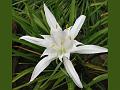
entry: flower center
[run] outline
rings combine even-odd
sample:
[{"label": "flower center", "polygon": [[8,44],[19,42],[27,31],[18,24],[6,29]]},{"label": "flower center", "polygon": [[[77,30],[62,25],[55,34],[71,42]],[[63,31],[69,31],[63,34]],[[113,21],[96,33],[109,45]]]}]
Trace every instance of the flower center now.
[{"label": "flower center", "polygon": [[58,55],[63,55],[69,51],[73,46],[73,40],[70,40],[72,39],[68,37],[70,36],[66,35],[68,34],[62,31],[57,32],[59,31],[57,31],[54,35],[53,33],[52,40],[53,42],[51,48],[55,50]]},{"label": "flower center", "polygon": [[60,54],[62,54],[66,53],[66,48],[62,45],[64,44],[61,44],[61,48],[59,50]]},{"label": "flower center", "polygon": [[58,54],[59,55],[65,54],[67,51],[67,49],[64,45],[64,41],[61,41],[60,45],[54,44],[53,44],[51,48],[53,48]]}]

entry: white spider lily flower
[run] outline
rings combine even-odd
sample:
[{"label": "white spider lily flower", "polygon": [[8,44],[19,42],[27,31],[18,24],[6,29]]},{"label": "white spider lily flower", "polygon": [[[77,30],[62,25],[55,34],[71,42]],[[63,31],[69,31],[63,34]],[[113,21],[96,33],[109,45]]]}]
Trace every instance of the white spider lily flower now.
[{"label": "white spider lily flower", "polygon": [[70,53],[88,54],[102,53],[107,52],[108,52],[108,49],[99,46],[93,45],[85,45],[78,41],[74,40],[81,28],[85,20],[86,16],[82,15],[78,17],[78,18],[75,22],[73,26],[64,30],[62,30],[52,13],[50,11],[44,3],[44,8],[46,19],[51,30],[51,34],[49,35],[40,35],[44,38],[42,39],[38,38],[29,36],[23,36],[19,38],[22,39],[37,45],[44,47],[46,47],[45,51],[43,52],[42,56],[47,55],[46,57],[41,60],[40,61],[36,66],[32,74],[30,82],[34,80],[51,62],[57,58],[59,58],[60,61],[63,62],[64,65],[67,72],[76,85],[80,88],[83,88],[83,86],[79,77],[71,61],[70,60]]}]

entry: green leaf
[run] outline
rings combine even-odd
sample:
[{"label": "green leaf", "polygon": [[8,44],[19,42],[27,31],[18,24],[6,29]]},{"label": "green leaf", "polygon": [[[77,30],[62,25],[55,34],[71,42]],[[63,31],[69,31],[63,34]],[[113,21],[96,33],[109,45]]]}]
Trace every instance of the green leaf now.
[{"label": "green leaf", "polygon": [[66,82],[64,82],[60,84],[49,90],[54,90],[59,87],[61,87],[61,86],[66,84]]},{"label": "green leaf", "polygon": [[32,31],[34,35],[35,36],[39,34],[38,28],[35,22],[34,22],[32,14],[33,12],[30,8],[26,3],[24,3],[25,5],[25,10],[27,15],[30,20],[31,25],[32,27]]},{"label": "green leaf", "polygon": [[106,35],[104,34],[108,33],[108,28],[106,28],[101,30],[97,32],[96,32],[90,36],[89,37],[89,38],[85,40],[87,41],[85,42],[90,43],[97,38],[98,38],[102,35]]},{"label": "green leaf", "polygon": [[99,6],[95,9],[95,10],[90,13],[89,17],[96,13],[97,11],[98,13],[98,11],[103,5],[103,4]]},{"label": "green leaf", "polygon": [[33,90],[39,90],[39,88],[42,83],[43,82],[37,82]]},{"label": "green leaf", "polygon": [[63,71],[60,70],[60,71],[55,74],[51,79],[51,80],[59,78],[65,75],[63,72]]},{"label": "green leaf", "polygon": [[91,3],[90,7],[91,6],[97,6],[105,4],[106,6],[107,0],[103,2],[101,2]]},{"label": "green leaf", "polygon": [[75,90],[75,85],[72,79],[68,77],[66,77],[68,88],[68,90]]},{"label": "green leaf", "polygon": [[19,73],[18,75],[13,78],[12,83],[16,81],[27,74],[31,72],[32,72],[33,68],[34,67],[29,67],[31,68],[28,68]]},{"label": "green leaf", "polygon": [[91,31],[98,27],[102,25],[107,24],[108,20],[108,16],[105,17],[99,20],[92,26],[89,27],[92,29]]},{"label": "green leaf", "polygon": [[36,81],[41,82],[42,82],[48,79],[49,75],[48,73],[46,74],[45,74],[41,76],[40,76],[30,83],[28,82],[18,86],[13,88],[13,90],[20,90],[20,89],[30,85],[36,82]]},{"label": "green leaf", "polygon": [[29,22],[24,18],[20,16],[14,11],[13,10],[12,17],[13,15],[13,20],[14,20],[19,24],[20,24],[23,29],[26,33],[27,34],[32,36],[33,35],[32,31],[32,27],[31,27]]},{"label": "green leaf", "polygon": [[84,63],[84,67],[85,66],[92,69],[104,72],[106,72],[108,71],[103,68],[99,66],[88,63]]},{"label": "green leaf", "polygon": [[108,74],[106,73],[107,74],[103,74],[96,77],[89,83],[88,84],[89,87],[97,83],[106,79],[108,79]]},{"label": "green leaf", "polygon": [[45,26],[36,15],[33,14],[33,18],[37,25],[42,28],[45,32],[49,33],[46,27]]},{"label": "green leaf", "polygon": [[75,8],[76,10],[75,4],[76,0],[72,0],[69,11],[70,13],[69,21],[70,25],[73,25],[75,18],[75,14],[76,16],[75,11],[76,11]]},{"label": "green leaf", "polygon": [[87,90],[91,90],[93,89],[89,87],[87,88],[85,89]]},{"label": "green leaf", "polygon": [[12,49],[13,55],[11,56],[20,56],[24,58],[29,60],[34,61],[36,59],[34,59],[32,54],[26,54],[22,52],[18,51],[14,49]]},{"label": "green leaf", "polygon": [[54,71],[50,76],[48,80],[41,86],[41,88],[45,86],[53,77],[56,72],[59,68],[62,63],[61,61],[56,67]]},{"label": "green leaf", "polygon": [[66,76],[61,76],[63,77],[58,78],[55,82],[52,88],[54,88],[56,86],[65,79]]}]

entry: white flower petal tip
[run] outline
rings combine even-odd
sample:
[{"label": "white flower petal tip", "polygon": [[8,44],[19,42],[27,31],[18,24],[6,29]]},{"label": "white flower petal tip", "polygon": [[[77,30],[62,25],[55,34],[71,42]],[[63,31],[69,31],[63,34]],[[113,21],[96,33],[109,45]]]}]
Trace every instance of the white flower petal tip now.
[{"label": "white flower petal tip", "polygon": [[86,16],[84,15],[80,15],[76,21],[79,21],[78,24],[81,24],[81,27],[84,22],[86,18]]},{"label": "white flower petal tip", "polygon": [[50,56],[43,58],[35,67],[31,77],[30,82],[31,82],[44,70],[51,62],[55,57],[48,57]]},{"label": "white flower petal tip", "polygon": [[24,36],[23,36],[18,39],[20,39],[27,40],[31,38],[31,36],[26,36],[28,35]]},{"label": "white flower petal tip", "polygon": [[59,60],[62,62],[63,62],[62,58],[64,57],[62,56],[58,56]]},{"label": "white flower petal tip", "polygon": [[65,57],[63,57],[63,63],[67,72],[73,81],[79,88],[83,88],[83,86],[77,73],[71,61]]},{"label": "white flower petal tip", "polygon": [[83,85],[81,84],[80,83],[78,87],[80,88],[83,88]]},{"label": "white flower petal tip", "polygon": [[43,39],[30,36],[23,36],[19,38],[29,42],[39,46],[46,47],[48,47],[46,45],[48,42],[47,41]]},{"label": "white flower petal tip", "polygon": [[25,39],[30,36],[23,36],[18,39]]},{"label": "white flower petal tip", "polygon": [[41,35],[44,39],[50,37],[50,35]]},{"label": "white flower petal tip", "polygon": [[44,8],[46,6],[47,7],[45,3],[44,4]]},{"label": "white flower petal tip", "polygon": [[102,49],[101,50],[101,54],[103,52],[104,53],[108,52],[108,49],[106,48],[101,47]]},{"label": "white flower petal tip", "polygon": [[27,83],[30,83],[35,79],[29,79],[31,80]]},{"label": "white flower petal tip", "polygon": [[80,15],[76,20],[70,31],[70,35],[73,40],[78,34],[85,20],[86,16],[84,15]]},{"label": "white flower petal tip", "polygon": [[81,15],[80,17],[85,20],[86,18],[86,16],[85,15]]},{"label": "white flower petal tip", "polygon": [[31,39],[31,36],[23,36],[18,39],[20,39],[28,41]]},{"label": "white flower petal tip", "polygon": [[106,48],[95,45],[82,45],[84,46],[79,46],[73,49],[72,52],[74,53],[87,54],[93,54],[100,53],[104,53],[108,52],[108,49]]},{"label": "white flower petal tip", "polygon": [[[44,9],[46,9],[47,7],[45,3],[44,4]],[[44,11],[45,11],[46,10],[44,10]]]},{"label": "white flower petal tip", "polygon": [[54,16],[45,4],[44,5],[44,10],[47,22],[52,31],[57,29],[58,30],[62,30],[62,29],[57,22]]}]

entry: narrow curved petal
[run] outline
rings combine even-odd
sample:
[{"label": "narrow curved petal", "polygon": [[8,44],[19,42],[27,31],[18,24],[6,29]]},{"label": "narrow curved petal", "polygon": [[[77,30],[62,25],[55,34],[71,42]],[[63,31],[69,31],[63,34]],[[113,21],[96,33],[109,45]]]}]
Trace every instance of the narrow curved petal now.
[{"label": "narrow curved petal", "polygon": [[63,62],[63,55],[62,55],[58,56],[58,57],[61,62]]},{"label": "narrow curved petal", "polygon": [[82,45],[84,46],[80,46],[73,49],[72,52],[75,53],[85,54],[89,54],[102,53],[108,52],[108,50],[109,49],[105,48],[99,46],[93,45]]},{"label": "narrow curved petal", "polygon": [[50,38],[50,35],[40,35],[45,39],[46,39]]},{"label": "narrow curved petal", "polygon": [[79,17],[78,18],[75,22],[70,31],[71,38],[74,39],[78,34],[85,20],[86,16],[82,15]]},{"label": "narrow curved petal", "polygon": [[67,72],[74,82],[79,88],[83,88],[82,84],[78,75],[75,69],[74,68],[74,67],[71,61],[69,60],[65,57],[64,56],[63,61],[64,65]]},{"label": "narrow curved petal", "polygon": [[[53,47],[56,43],[55,44],[55,40],[57,40],[61,39],[60,38],[58,39],[56,36],[56,39],[53,39],[55,38],[50,35],[41,35],[47,43],[46,42],[46,47],[49,48]],[[59,42],[60,41],[58,41],[58,42]]]},{"label": "narrow curved petal", "polygon": [[22,39],[34,44],[38,45],[39,46],[46,47],[46,43],[48,43],[43,39],[38,38],[29,36],[23,36],[19,38]]},{"label": "narrow curved petal", "polygon": [[50,64],[53,59],[55,59],[55,57],[48,57],[50,56],[43,58],[35,67],[31,77],[30,82],[34,80],[46,67]]},{"label": "narrow curved petal", "polygon": [[45,49],[42,55],[41,56],[41,57],[46,55],[54,57],[58,55],[57,54],[55,50],[51,48],[46,48],[48,49]]},{"label": "narrow curved petal", "polygon": [[46,19],[47,20],[49,27],[50,25],[51,30],[62,30],[58,23],[57,22],[54,16],[50,11],[44,3],[44,8]]},{"label": "narrow curved petal", "polygon": [[50,51],[51,52],[49,49],[45,49],[41,56],[42,57],[46,55],[49,55]]},{"label": "narrow curved petal", "polygon": [[75,46],[80,45],[85,45],[83,43],[79,42],[76,40],[73,41]]}]

